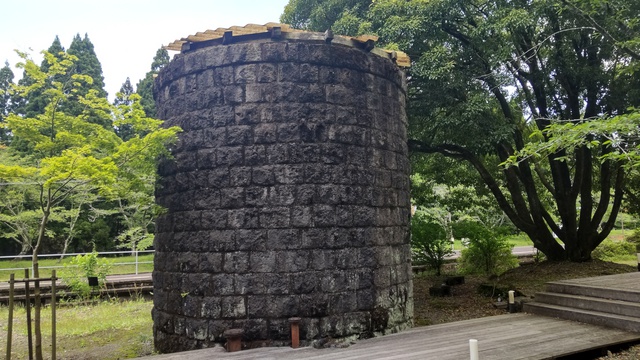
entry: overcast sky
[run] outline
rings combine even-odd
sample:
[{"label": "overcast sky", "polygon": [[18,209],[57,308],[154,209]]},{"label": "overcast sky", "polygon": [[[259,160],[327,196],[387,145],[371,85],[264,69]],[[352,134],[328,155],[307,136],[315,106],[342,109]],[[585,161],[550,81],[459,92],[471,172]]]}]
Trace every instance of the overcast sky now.
[{"label": "overcast sky", "polygon": [[[0,68],[7,59],[12,66],[19,61],[13,49],[30,52],[40,64],[39,52],[48,48],[57,34],[66,50],[77,32],[82,36],[86,33],[94,45],[95,51],[101,63],[107,91],[111,100],[128,76],[134,86],[150,68],[153,57],[160,46],[194,33],[220,27],[243,26],[250,23],[261,24],[278,21],[288,0],[113,0],[107,1],[85,0],[3,0],[0,4],[2,15],[0,22]],[[17,78],[23,71],[13,69]]]}]

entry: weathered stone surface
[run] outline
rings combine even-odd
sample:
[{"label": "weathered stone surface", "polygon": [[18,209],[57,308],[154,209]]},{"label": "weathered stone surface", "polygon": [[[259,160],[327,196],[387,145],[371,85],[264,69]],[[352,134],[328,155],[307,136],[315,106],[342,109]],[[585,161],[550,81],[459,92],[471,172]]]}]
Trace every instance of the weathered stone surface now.
[{"label": "weathered stone surface", "polygon": [[353,48],[306,42],[267,41],[214,46],[177,56],[156,78],[155,91],[158,113],[170,125],[180,125],[184,131],[173,150],[174,159],[160,162],[157,201],[169,210],[157,220],[154,283],[154,333],[156,349],[166,353],[211,346],[215,342],[223,342],[225,329],[243,328],[245,341],[262,341],[285,345],[289,339],[289,317],[299,317],[302,344],[327,337],[370,336],[397,331],[412,325],[413,313],[409,237],[409,165],[406,142],[406,81],[403,74],[390,60]]}]

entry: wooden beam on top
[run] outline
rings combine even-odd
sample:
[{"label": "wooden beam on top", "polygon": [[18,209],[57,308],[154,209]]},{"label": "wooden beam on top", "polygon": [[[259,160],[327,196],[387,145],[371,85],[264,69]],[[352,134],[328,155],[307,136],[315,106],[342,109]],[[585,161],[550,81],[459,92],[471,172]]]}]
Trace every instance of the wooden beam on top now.
[{"label": "wooden beam on top", "polygon": [[365,43],[369,41],[377,42],[379,38],[378,36],[372,35],[359,35],[361,36],[354,37],[353,40],[360,42]]},{"label": "wooden beam on top", "polygon": [[309,32],[297,29],[293,29],[290,25],[279,23],[271,22],[263,25],[255,24],[248,24],[244,26],[232,26],[228,28],[218,28],[214,30],[209,29],[172,42],[165,47],[165,49],[175,51],[181,51],[208,46],[205,44],[196,44],[218,39],[223,44],[229,44],[233,42],[235,36],[242,36],[248,41],[254,38],[262,38],[261,36],[269,36],[275,39],[284,39],[314,41],[320,41],[324,42],[328,40],[333,43],[348,46],[353,46],[364,50],[373,52],[380,56],[387,57],[396,63],[399,67],[409,67],[411,64],[410,59],[407,54],[401,51],[395,51],[375,48],[375,44],[380,38],[374,35],[362,35],[355,37],[351,37],[338,35],[330,36],[325,36],[328,34]]}]

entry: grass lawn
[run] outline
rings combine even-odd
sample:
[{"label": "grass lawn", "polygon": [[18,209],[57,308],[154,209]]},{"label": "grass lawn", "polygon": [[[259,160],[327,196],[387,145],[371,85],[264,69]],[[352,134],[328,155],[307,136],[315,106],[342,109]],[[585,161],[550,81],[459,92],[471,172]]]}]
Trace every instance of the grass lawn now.
[{"label": "grass lawn", "polygon": [[[120,302],[115,300],[102,302],[92,305],[74,305],[57,307],[57,354],[59,359],[96,359],[106,360],[138,357],[153,354],[152,320],[151,315],[152,302],[140,300]],[[27,342],[26,313],[24,307],[18,307],[14,313],[14,325],[12,341],[12,359],[28,359]],[[43,354],[45,358],[50,358],[51,347],[51,312],[48,306],[42,311],[43,347]],[[0,309],[0,354],[6,354],[8,308],[3,305]]]}]

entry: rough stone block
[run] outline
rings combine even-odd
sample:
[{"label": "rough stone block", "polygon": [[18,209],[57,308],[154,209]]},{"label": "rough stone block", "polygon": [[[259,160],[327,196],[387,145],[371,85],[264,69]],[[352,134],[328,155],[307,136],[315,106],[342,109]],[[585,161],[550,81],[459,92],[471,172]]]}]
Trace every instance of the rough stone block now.
[{"label": "rough stone block", "polygon": [[276,252],[272,251],[258,252],[250,252],[250,271],[256,273],[260,273],[271,272],[275,271],[276,267]]},{"label": "rough stone block", "polygon": [[248,271],[249,267],[249,253],[245,251],[237,251],[239,252],[224,253],[224,266],[223,270],[227,273],[244,273]]}]

